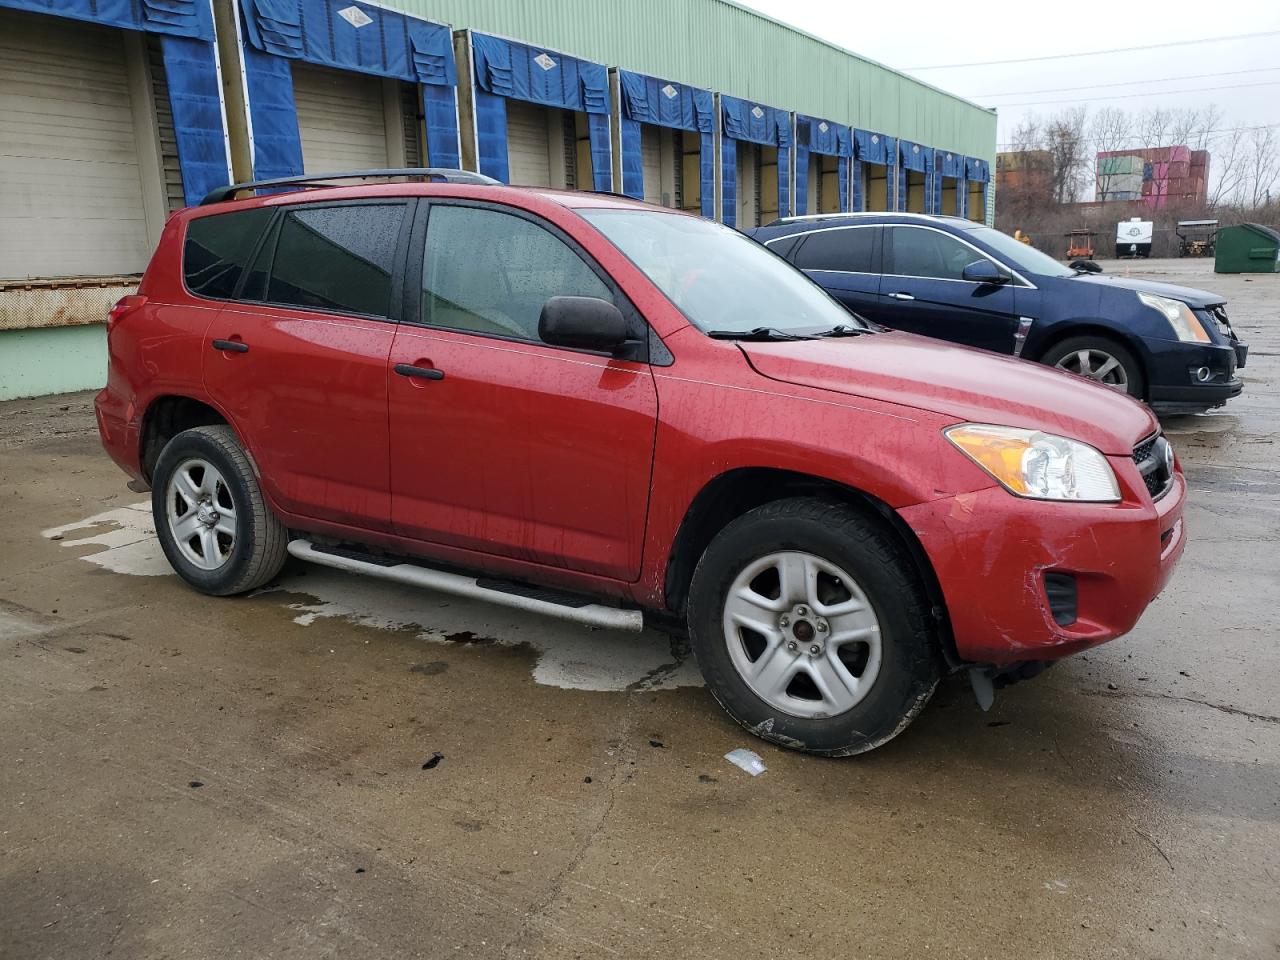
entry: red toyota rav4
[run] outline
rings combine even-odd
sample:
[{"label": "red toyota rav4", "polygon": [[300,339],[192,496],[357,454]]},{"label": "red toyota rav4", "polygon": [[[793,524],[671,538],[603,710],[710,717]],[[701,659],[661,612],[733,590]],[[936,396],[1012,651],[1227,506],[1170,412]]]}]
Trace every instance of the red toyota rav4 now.
[{"label": "red toyota rav4", "polygon": [[783,260],[735,231],[696,217],[611,196],[498,186],[472,173],[420,171],[419,181],[332,186],[334,177],[264,184],[308,188],[236,200],[233,187],[171,217],[137,294],[122,300],[109,317],[110,382],[96,400],[101,437],[112,458],[152,492],[156,529],[173,568],[200,592],[239,594],[271,581],[288,556],[600,625],[638,630],[645,621],[686,631],[711,693],[751,732],[781,745],[833,756],[867,751],[895,736],[921,711],[943,672],[968,668],[981,698],[996,683],[1128,632],[1168,579],[1184,547],[1182,471],[1148,408],[1103,386],[1034,364],[867,326]]}]

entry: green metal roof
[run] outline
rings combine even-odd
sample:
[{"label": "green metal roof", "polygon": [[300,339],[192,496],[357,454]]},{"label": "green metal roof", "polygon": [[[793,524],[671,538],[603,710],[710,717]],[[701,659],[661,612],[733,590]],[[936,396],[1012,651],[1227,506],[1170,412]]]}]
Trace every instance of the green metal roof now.
[{"label": "green metal roof", "polygon": [[728,0],[459,0],[381,0],[385,5],[459,28],[470,28],[549,48],[578,57],[681,82],[984,159],[995,160],[996,113]]}]

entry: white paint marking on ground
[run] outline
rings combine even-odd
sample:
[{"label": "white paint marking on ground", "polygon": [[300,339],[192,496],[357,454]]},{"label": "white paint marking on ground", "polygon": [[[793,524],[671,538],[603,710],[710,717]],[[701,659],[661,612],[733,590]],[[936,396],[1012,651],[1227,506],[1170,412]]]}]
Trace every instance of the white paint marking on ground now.
[{"label": "white paint marking on ground", "polygon": [[[340,618],[361,626],[385,630],[415,630],[424,641],[443,643],[463,632],[504,645],[527,644],[538,653],[532,679],[543,685],[591,691],[620,691],[637,685],[646,690],[703,685],[692,657],[675,666],[666,636],[650,630],[637,634],[598,630],[488,604],[310,565],[299,568],[297,562],[268,592],[312,595],[314,602],[287,603],[297,624],[306,628],[321,619]],[[102,550],[79,558],[123,575],[162,576],[174,574],[156,539],[149,503],[144,501],[97,514],[84,520],[42,531],[46,538],[61,537],[61,547],[102,546]]]}]

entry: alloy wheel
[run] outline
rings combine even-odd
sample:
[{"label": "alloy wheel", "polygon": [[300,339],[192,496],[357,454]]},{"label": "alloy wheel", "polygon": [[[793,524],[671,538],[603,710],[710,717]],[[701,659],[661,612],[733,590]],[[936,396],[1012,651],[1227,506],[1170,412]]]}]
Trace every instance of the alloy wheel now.
[{"label": "alloy wheel", "polygon": [[184,559],[201,570],[216,570],[230,560],[235,546],[237,531],[236,506],[226,480],[216,467],[204,459],[192,458],[182,461],[171,475],[166,490],[166,514],[173,539]]},{"label": "alloy wheel", "polygon": [[880,624],[871,603],[852,576],[838,566],[814,554],[795,550],[771,553],[751,563],[736,576],[725,597],[722,626],[732,663],[750,690],[777,711],[803,718],[831,717],[852,709],[868,694],[880,670],[882,647]]},{"label": "alloy wheel", "polygon": [[1129,382],[1127,372],[1123,364],[1114,356],[1104,350],[1095,348],[1087,348],[1074,351],[1061,358],[1056,364],[1057,368],[1085,377],[1122,392],[1128,392]]}]

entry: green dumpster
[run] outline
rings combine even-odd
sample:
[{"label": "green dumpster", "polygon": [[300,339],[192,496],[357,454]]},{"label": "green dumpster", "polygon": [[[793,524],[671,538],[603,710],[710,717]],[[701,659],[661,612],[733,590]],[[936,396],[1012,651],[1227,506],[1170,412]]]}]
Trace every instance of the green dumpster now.
[{"label": "green dumpster", "polygon": [[1217,231],[1215,273],[1280,273],[1280,231],[1255,223],[1243,223],[1221,228]]}]

